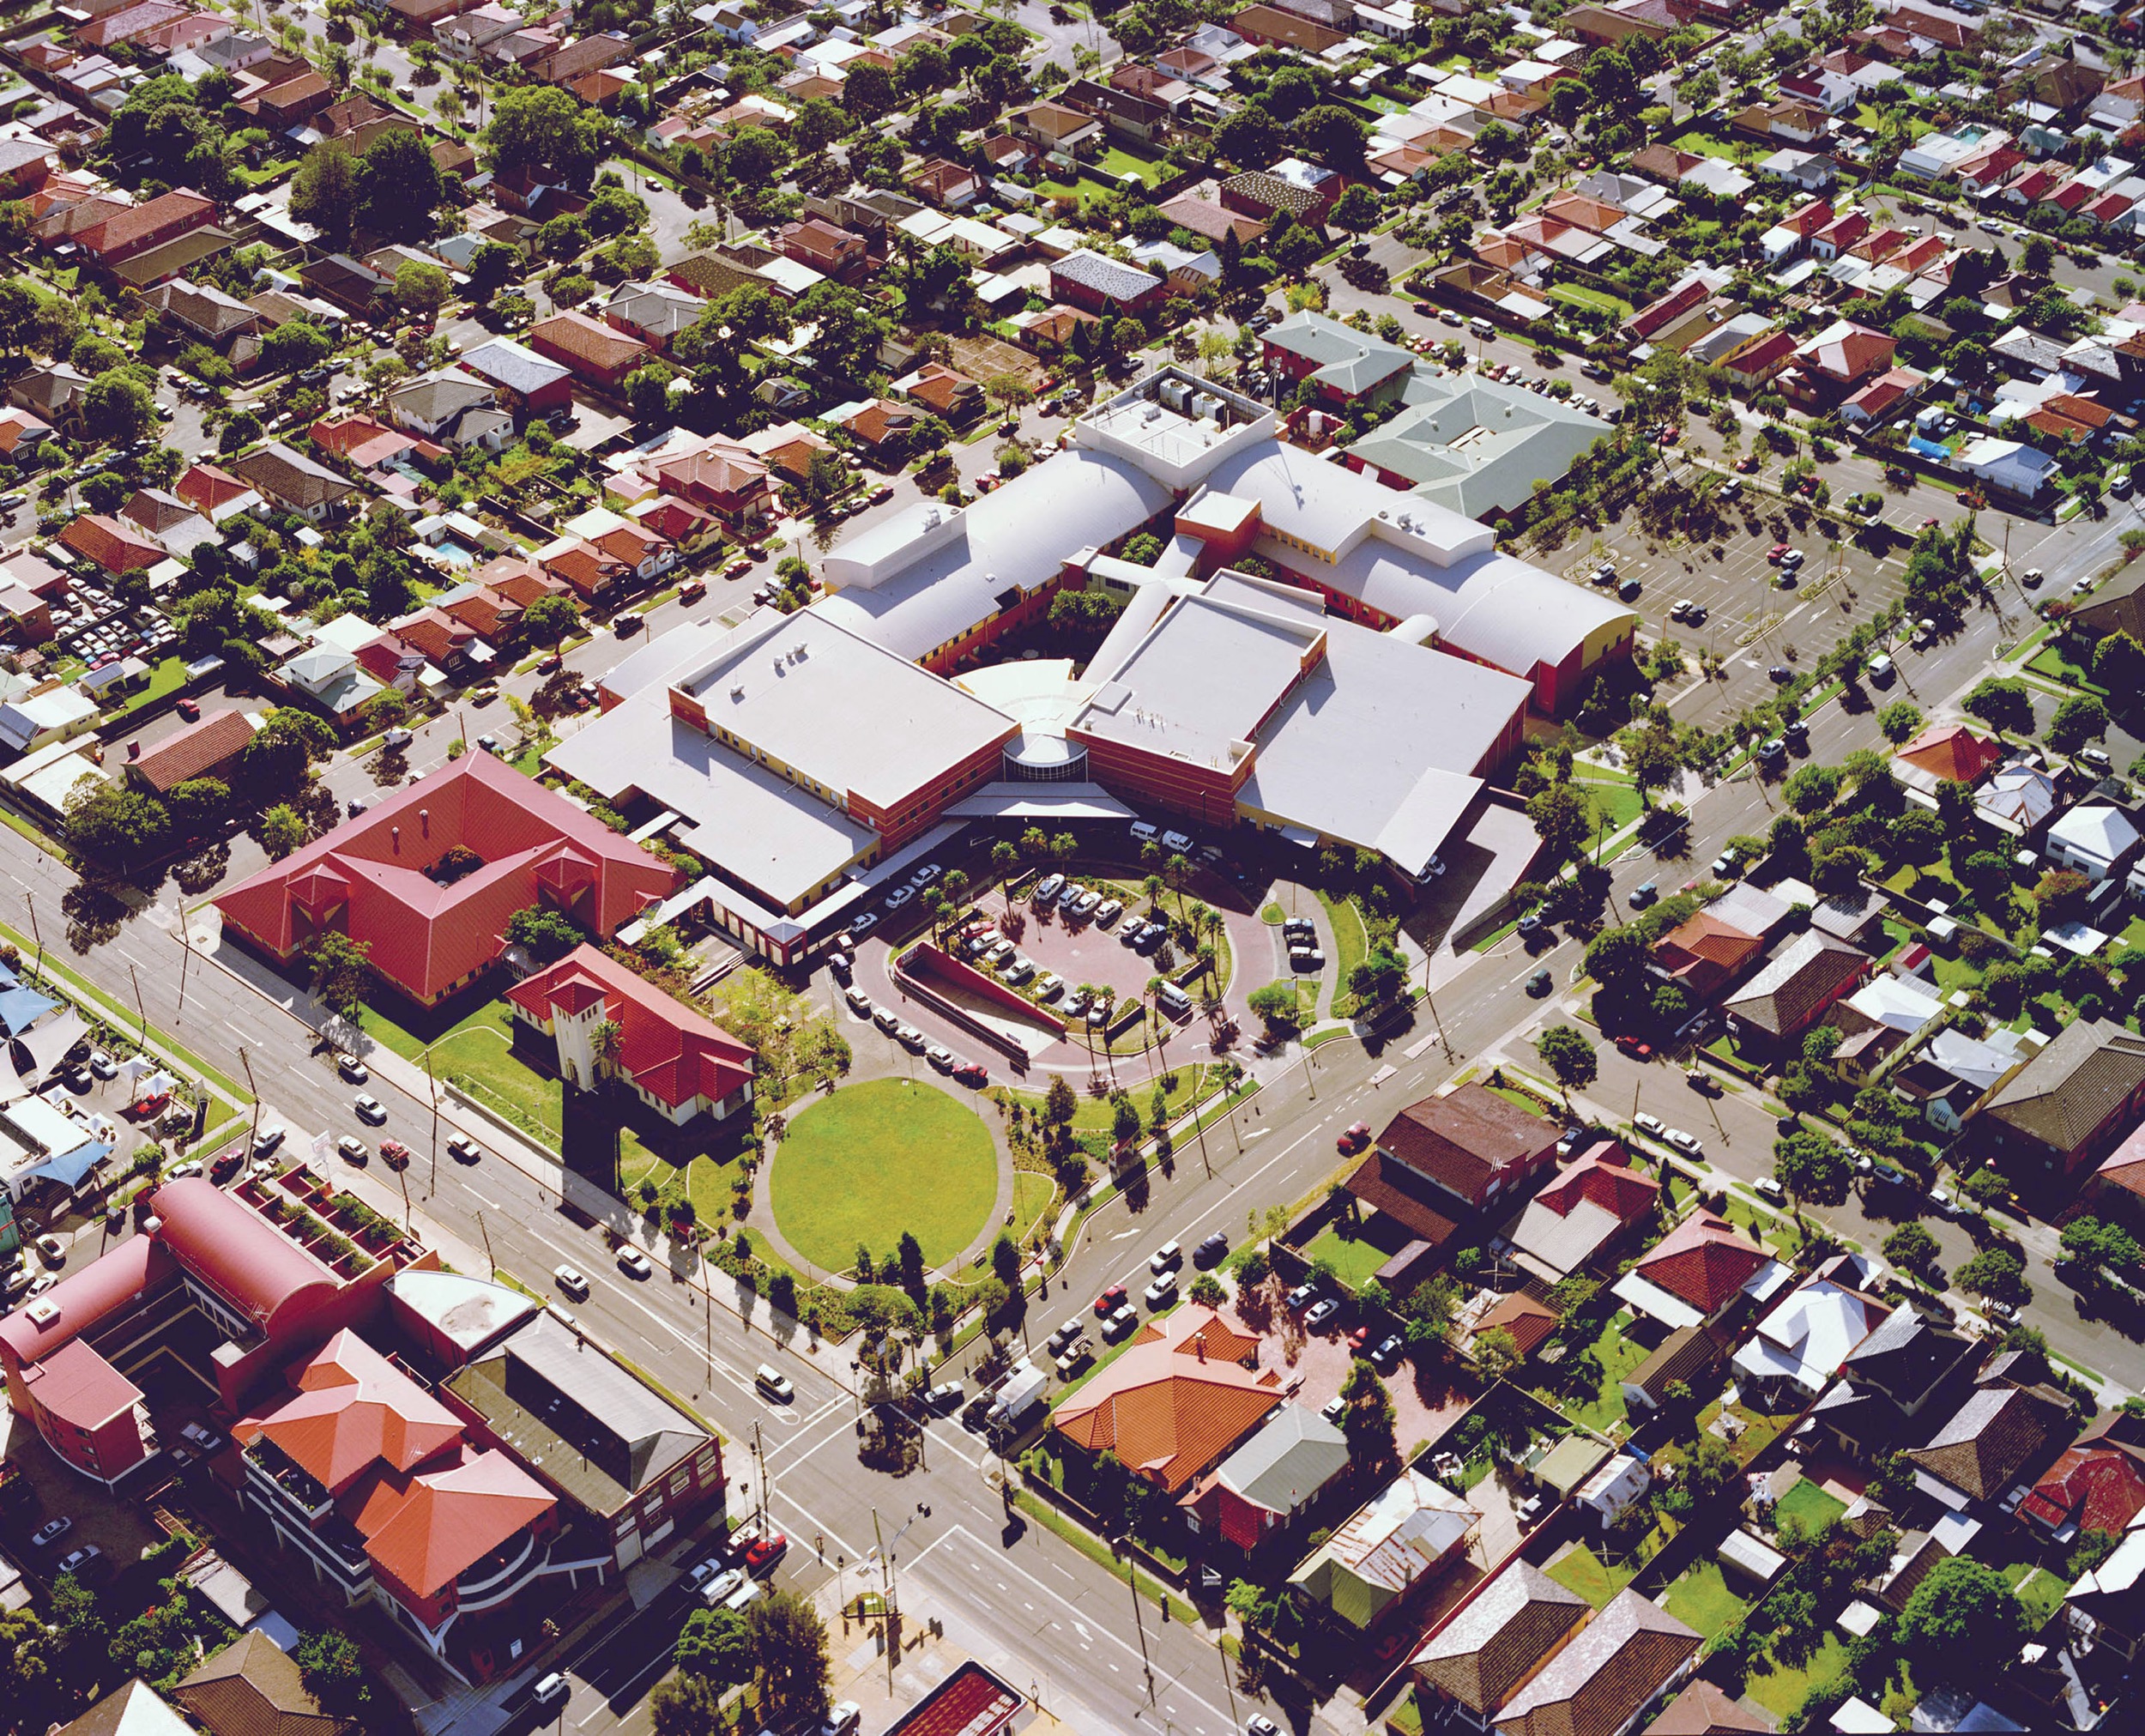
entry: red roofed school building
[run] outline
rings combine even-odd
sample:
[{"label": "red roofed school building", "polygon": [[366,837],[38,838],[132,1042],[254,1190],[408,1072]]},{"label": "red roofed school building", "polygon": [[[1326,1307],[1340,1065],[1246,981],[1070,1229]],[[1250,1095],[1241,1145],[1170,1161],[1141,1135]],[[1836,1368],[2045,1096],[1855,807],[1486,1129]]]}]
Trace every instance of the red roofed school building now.
[{"label": "red roofed school building", "polygon": [[593,947],[583,945],[557,963],[523,980],[505,994],[519,1034],[534,1031],[554,1040],[557,1071],[570,1084],[583,1088],[595,1084],[599,1068],[589,1040],[595,1028],[607,1021],[619,1025],[618,1053],[609,1069],[645,1104],[678,1126],[702,1115],[722,1121],[752,1101],[753,1053],[750,1047]]},{"label": "red roofed school building", "polygon": [[[409,785],[368,813],[221,894],[216,901],[227,929],[285,964],[327,932],[341,932],[370,946],[372,969],[401,992],[426,1006],[471,982],[498,959],[506,923],[517,910],[541,905],[559,909],[602,940],[673,890],[674,870],[564,799],[482,752],[465,756]],[[482,864],[456,880],[432,877],[442,857],[456,849],[476,853]]]}]

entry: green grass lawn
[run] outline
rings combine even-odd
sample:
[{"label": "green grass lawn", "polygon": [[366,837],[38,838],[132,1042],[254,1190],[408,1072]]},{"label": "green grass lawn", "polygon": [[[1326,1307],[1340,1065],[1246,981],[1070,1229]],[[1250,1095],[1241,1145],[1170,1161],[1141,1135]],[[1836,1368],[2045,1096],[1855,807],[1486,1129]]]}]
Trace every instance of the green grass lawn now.
[{"label": "green grass lawn", "polygon": [[1689,131],[1672,141],[1673,148],[1692,154],[1715,157],[1730,161],[1735,160],[1735,148],[1726,142],[1700,131]]},{"label": "green grass lawn", "polygon": [[1635,1575],[1635,1564],[1610,1564],[1598,1558],[1586,1544],[1580,1544],[1548,1570],[1548,1576],[1586,1599],[1597,1610],[1606,1606]]},{"label": "green grass lawn", "polygon": [[2064,1581],[2029,1562],[2014,1563],[2004,1570],[2004,1576],[2027,1611],[2029,1628],[2035,1632],[2045,1624],[2063,1602],[2066,1588]]},{"label": "green grass lawn", "polygon": [[1845,1503],[1806,1477],[1794,1485],[1776,1505],[1775,1519],[1792,1518],[1801,1525],[1807,1534],[1814,1532],[1822,1525],[1841,1515],[1846,1510]]},{"label": "green grass lawn", "polygon": [[[1183,1112],[1211,1086],[1207,1062],[1178,1067],[1157,1076],[1160,1082],[1167,1082],[1167,1099],[1172,1117]],[[1076,1104],[1072,1123],[1075,1133],[1110,1131],[1115,1110],[1108,1096],[1098,1098],[1076,1085]],[[1151,1111],[1155,1082],[1126,1071],[1121,1073],[1121,1083],[1133,1099],[1145,1123]],[[992,1098],[1019,1103],[1030,1115],[1040,1111],[1043,1100],[1041,1094],[994,1086],[986,1094]]]},{"label": "green grass lawn", "polygon": [[153,667],[148,681],[140,691],[131,695],[113,714],[111,721],[118,722],[177,692],[185,680],[185,661],[178,656],[164,657]]},{"label": "green grass lawn", "polygon": [[1331,1260],[1336,1278],[1354,1292],[1384,1265],[1390,1255],[1373,1243],[1362,1238],[1346,1239],[1329,1226],[1303,1250],[1305,1257],[1314,1263],[1322,1258]]},{"label": "green grass lawn", "polygon": [[1330,964],[1337,983],[1333,1010],[1338,1015],[1353,1009],[1354,997],[1347,988],[1352,971],[1368,958],[1369,939],[1361,914],[1351,900],[1335,900],[1321,892],[1318,895],[1334,935],[1335,954]]},{"label": "green grass lawn", "polygon": [[1561,282],[1550,286],[1546,293],[1550,299],[1611,313],[1620,319],[1628,318],[1634,311],[1630,303],[1603,292],[1576,284]]},{"label": "green grass lawn", "polygon": [[1834,1681],[1846,1667],[1848,1653],[1837,1634],[1827,1631],[1821,1646],[1800,1668],[1777,1665],[1748,1679],[1747,1696],[1784,1720],[1801,1706],[1811,1688]]},{"label": "green grass lawn", "polygon": [[2030,660],[2027,667],[2035,673],[2104,696],[2106,690],[2094,685],[2087,668],[2067,655],[2064,647],[2051,645],[2040,651]]},{"label": "green grass lawn", "polygon": [[1605,773],[1596,772],[1592,775],[1585,768],[1574,770],[1573,782],[1588,796],[1609,832],[1613,832],[1634,821],[1643,810],[1643,804],[1637,789],[1627,778],[1621,780]]},{"label": "green grass lawn", "polygon": [[1727,1201],[1725,1214],[1731,1222],[1759,1241],[1761,1244],[1784,1260],[1790,1259],[1804,1239],[1791,1216],[1774,1217],[1768,1213],[1761,1213],[1748,1202],[1732,1195]]},{"label": "green grass lawn", "polygon": [[1606,1328],[1591,1346],[1603,1369],[1598,1389],[1592,1395],[1565,1397],[1543,1389],[1538,1394],[1547,1402],[1584,1426],[1604,1433],[1626,1418],[1626,1406],[1621,1390],[1621,1381],[1645,1360],[1647,1353],[1644,1347],[1618,1333]]},{"label": "green grass lawn", "polygon": [[1050,1176],[1025,1170],[1015,1174],[1012,1231],[1018,1239],[1024,1239],[1028,1232],[1035,1227],[1051,1206],[1060,1190]]},{"label": "green grass lawn", "polygon": [[1743,1615],[1749,1606],[1727,1588],[1719,1564],[1707,1558],[1689,1568],[1669,1588],[1665,1602],[1668,1612],[1707,1639],[1725,1630]]},{"label": "green grass lawn", "polygon": [[795,1117],[776,1151],[770,1181],[774,1210],[782,1233],[802,1255],[823,1267],[841,1272],[853,1265],[860,1242],[880,1256],[891,1255],[903,1231],[915,1234],[928,1265],[950,1265],[984,1225],[998,1188],[995,1150],[986,1126],[974,1111],[939,1089],[902,1080],[877,1080],[843,1087]]},{"label": "green grass lawn", "polygon": [[1133,154],[1114,145],[1106,150],[1095,166],[1105,175],[1115,178],[1127,174],[1136,174],[1151,188],[1169,172],[1166,163]]},{"label": "green grass lawn", "polygon": [[554,1146],[562,1135],[562,1081],[535,1074],[511,1052],[505,1033],[483,1025],[473,1025],[451,1031],[432,1047],[432,1063],[436,1077],[477,1087],[476,1095],[504,1110],[516,1111],[548,1134]]}]

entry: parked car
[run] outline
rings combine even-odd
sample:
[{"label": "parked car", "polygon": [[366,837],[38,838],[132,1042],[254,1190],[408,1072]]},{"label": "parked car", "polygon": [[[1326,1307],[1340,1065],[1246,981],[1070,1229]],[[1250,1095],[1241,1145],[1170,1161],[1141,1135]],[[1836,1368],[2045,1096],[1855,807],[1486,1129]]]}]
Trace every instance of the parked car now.
[{"label": "parked car", "polygon": [[337,1153],[346,1161],[356,1164],[362,1164],[369,1161],[370,1150],[364,1141],[353,1135],[345,1134],[336,1140]]},{"label": "parked car", "polygon": [[1227,1257],[1230,1247],[1227,1234],[1218,1231],[1203,1238],[1193,1252],[1193,1263],[1198,1269],[1207,1270],[1218,1265]]},{"label": "parked car", "polygon": [[337,1072],[347,1082],[361,1085],[369,1082],[369,1072],[361,1062],[350,1056],[343,1056],[337,1058]]},{"label": "parked car", "polygon": [[559,1289],[577,1300],[585,1300],[590,1296],[590,1282],[578,1269],[569,1264],[562,1264],[554,1270],[554,1280]]},{"label": "parked car", "polygon": [[361,1094],[353,1099],[353,1106],[357,1114],[361,1120],[374,1125],[384,1123],[388,1116],[385,1107],[376,1098],[368,1094]]},{"label": "parked car", "polygon": [[1358,1121],[1349,1125],[1336,1139],[1336,1148],[1342,1155],[1350,1155],[1366,1147],[1375,1135],[1368,1122]]},{"label": "parked car", "polygon": [[617,1262],[621,1271],[633,1278],[644,1280],[652,1275],[653,1267],[644,1252],[630,1245],[619,1248],[617,1255]]},{"label": "parked car", "polygon": [[1690,1156],[1696,1157],[1702,1156],[1703,1147],[1701,1140],[1686,1131],[1671,1127],[1663,1136],[1667,1143]]},{"label": "parked car", "polygon": [[1095,1300],[1092,1311],[1097,1318],[1107,1318],[1112,1312],[1126,1304],[1127,1292],[1123,1285],[1112,1285],[1101,1292]]},{"label": "parked car", "polygon": [[1615,1046],[1620,1053],[1642,1062],[1648,1062],[1653,1058],[1654,1051],[1649,1043],[1627,1032],[1614,1038]]},{"label": "parked car", "polygon": [[72,1523],[71,1516],[60,1515],[47,1521],[33,1533],[30,1539],[33,1545],[38,1547],[47,1547],[71,1530]]},{"label": "parked car", "polygon": [[1319,1331],[1337,1316],[1340,1310],[1340,1304],[1335,1298],[1326,1297],[1314,1304],[1303,1316],[1302,1323],[1307,1333]]}]

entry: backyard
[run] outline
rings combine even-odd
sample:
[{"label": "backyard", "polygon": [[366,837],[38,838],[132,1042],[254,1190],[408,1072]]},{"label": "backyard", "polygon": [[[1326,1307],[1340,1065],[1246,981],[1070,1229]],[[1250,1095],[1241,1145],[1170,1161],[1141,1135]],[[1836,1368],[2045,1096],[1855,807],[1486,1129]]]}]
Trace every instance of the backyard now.
[{"label": "backyard", "polygon": [[1334,1279],[1351,1293],[1360,1290],[1392,1256],[1391,1253],[1360,1234],[1344,1237],[1337,1227],[1328,1227],[1301,1251],[1314,1267],[1330,1269]]},{"label": "backyard", "polygon": [[[1628,1338],[1611,1322],[1605,1324],[1593,1344],[1569,1354],[1559,1371],[1574,1376],[1562,1394],[1544,1388],[1537,1388],[1537,1396],[1586,1428],[1610,1435],[1625,1422],[1627,1412],[1620,1382],[1648,1356],[1645,1347]],[[1577,1375],[1582,1371],[1588,1376],[1583,1387],[1577,1385]]]},{"label": "backyard", "polygon": [[891,1255],[903,1232],[914,1233],[930,1267],[948,1267],[984,1227],[998,1190],[997,1153],[988,1128],[974,1110],[935,1086],[901,1079],[882,1079],[845,1086],[793,1117],[772,1160],[771,1198],[781,1232],[799,1253],[826,1271],[847,1271],[862,1244],[883,1259]]},{"label": "backyard", "polygon": [[1748,1609],[1748,1604],[1728,1588],[1719,1564],[1708,1558],[1693,1564],[1670,1586],[1664,1600],[1666,1610],[1708,1640],[1740,1619]]},{"label": "backyard", "polygon": [[1584,1542],[1574,1545],[1547,1570],[1549,1577],[1584,1598],[1596,1609],[1604,1608],[1635,1576],[1640,1563],[1634,1559],[1605,1563]]},{"label": "backyard", "polygon": [[1812,1688],[1833,1682],[1846,1667],[1848,1654],[1838,1635],[1828,1630],[1815,1652],[1801,1666],[1788,1666],[1775,1660],[1761,1672],[1753,1673],[1747,1681],[1747,1696],[1784,1721],[1799,1709]]},{"label": "backyard", "polygon": [[1793,1520],[1807,1535],[1815,1533],[1822,1526],[1840,1516],[1847,1510],[1845,1503],[1806,1477],[1797,1482],[1776,1504],[1774,1514],[1776,1522]]}]

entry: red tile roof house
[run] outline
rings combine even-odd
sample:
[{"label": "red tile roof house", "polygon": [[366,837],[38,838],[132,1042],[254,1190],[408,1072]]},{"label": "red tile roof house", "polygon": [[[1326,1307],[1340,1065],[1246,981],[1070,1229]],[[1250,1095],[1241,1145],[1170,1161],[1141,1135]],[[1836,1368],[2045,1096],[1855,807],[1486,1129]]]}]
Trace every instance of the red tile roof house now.
[{"label": "red tile roof house", "polygon": [[1607,1261],[1634,1226],[1651,1219],[1658,1207],[1662,1184],[1630,1169],[1628,1153],[1612,1140],[1544,1184],[1509,1233],[1519,1264],[1552,1285],[1570,1273]]},{"label": "red tile roof house", "polygon": [[1798,347],[1795,360],[1779,377],[1779,389],[1790,399],[1808,406],[1834,406],[1872,377],[1892,367],[1895,344],[1888,335],[1840,319]]},{"label": "red tile roof house", "polygon": [[1764,954],[1766,941],[1701,910],[1656,942],[1653,956],[1656,966],[1687,987],[1695,995],[1708,1000],[1735,982]]},{"label": "red tile roof house", "polygon": [[203,777],[226,778],[255,730],[245,713],[233,708],[209,711],[126,763],[126,776],[140,789],[160,797],[182,783]]},{"label": "red tile roof house", "polygon": [[838,281],[854,281],[866,269],[869,245],[866,237],[815,216],[783,225],[774,238],[776,249],[789,258],[807,265]]},{"label": "red tile roof house", "polygon": [[442,670],[456,675],[467,667],[480,637],[475,630],[438,606],[429,606],[389,622],[388,631]]},{"label": "red tile roof house", "polygon": [[631,575],[631,566],[580,537],[563,537],[537,550],[535,557],[547,574],[587,601],[605,597]]},{"label": "red tile roof house", "polygon": [[1859,950],[1814,931],[1801,935],[1779,951],[1749,983],[1722,1004],[1739,1045],[1767,1047],[1796,1040],[1832,1006],[1866,982],[1874,962]]},{"label": "red tile roof house", "polygon": [[2100,1531],[2121,1535],[2145,1507],[2145,1468],[2131,1453],[2118,1447],[2095,1445],[2089,1440],[2069,1448],[2036,1484],[2018,1510],[2021,1518],[2051,1533],[2057,1542],[2068,1545],[2082,1531]]},{"label": "red tile roof house", "polygon": [[73,233],[73,242],[97,264],[110,266],[213,222],[217,210],[214,201],[189,189],[178,187],[143,203],[110,213]]},{"label": "red tile roof house", "polygon": [[1439,1186],[1467,1207],[1480,1207],[1495,1199],[1511,1199],[1537,1176],[1553,1167],[1558,1128],[1478,1084],[1469,1084],[1408,1106],[1390,1120],[1375,1141],[1380,1150]]},{"label": "red tile roof house", "polygon": [[921,164],[909,174],[905,185],[918,197],[943,207],[957,209],[975,202],[982,190],[982,182],[974,171],[943,159],[932,159]]},{"label": "red tile roof house", "polygon": [[664,462],[656,468],[656,479],[665,492],[715,515],[732,534],[752,532],[774,515],[776,501],[767,464],[748,454],[711,446],[698,452]]},{"label": "red tile roof house", "polygon": [[1190,1304],[1141,1327],[1124,1351],[1053,1411],[1050,1427],[1059,1442],[1093,1459],[1108,1450],[1117,1456],[1125,1470],[1170,1497],[1179,1497],[1263,1423],[1285,1398],[1278,1371],[1255,1370],[1260,1341],[1231,1330],[1211,1309]]},{"label": "red tile roof house", "polygon": [[1704,1324],[1714,1322],[1743,1296],[1745,1285],[1773,1263],[1762,1249],[1721,1218],[1702,1209],[1686,1219],[1637,1261],[1616,1291],[1621,1296],[1631,1279],[1638,1279],[1690,1309]]},{"label": "red tile roof house", "polygon": [[626,376],[641,366],[654,354],[648,344],[577,311],[567,311],[533,325],[527,333],[528,346],[540,354],[570,367],[579,378],[613,390],[620,389]]},{"label": "red tile roof house", "polygon": [[931,361],[890,385],[889,390],[897,391],[944,420],[957,426],[971,420],[985,408],[984,390],[978,382],[940,363]]},{"label": "red tile roof house", "polygon": [[[515,911],[540,905],[560,909],[601,941],[673,891],[676,871],[565,800],[486,753],[471,753],[402,789],[371,811],[218,896],[226,928],[281,963],[287,963],[322,933],[340,931],[372,946],[371,967],[383,980],[420,1004],[430,1005],[489,970],[504,947],[499,937]],[[456,846],[474,850],[484,858],[481,868],[445,886],[426,873]]]},{"label": "red tile roof house", "polygon": [[167,552],[160,543],[117,519],[100,514],[84,514],[69,522],[58,540],[64,547],[93,560],[113,576],[152,568],[167,558]]},{"label": "red tile roof house", "polygon": [[[749,1046],[593,947],[583,944],[565,958],[517,983],[506,993],[518,1037],[533,1032],[553,1040],[558,1074],[576,1088],[594,1089],[604,1069],[628,1086],[639,1100],[674,1125],[683,1127],[701,1116],[723,1121],[752,1103],[754,1056]],[[618,1056],[607,1069],[600,1068],[589,1039],[594,1028],[607,1020],[619,1025]]]}]

